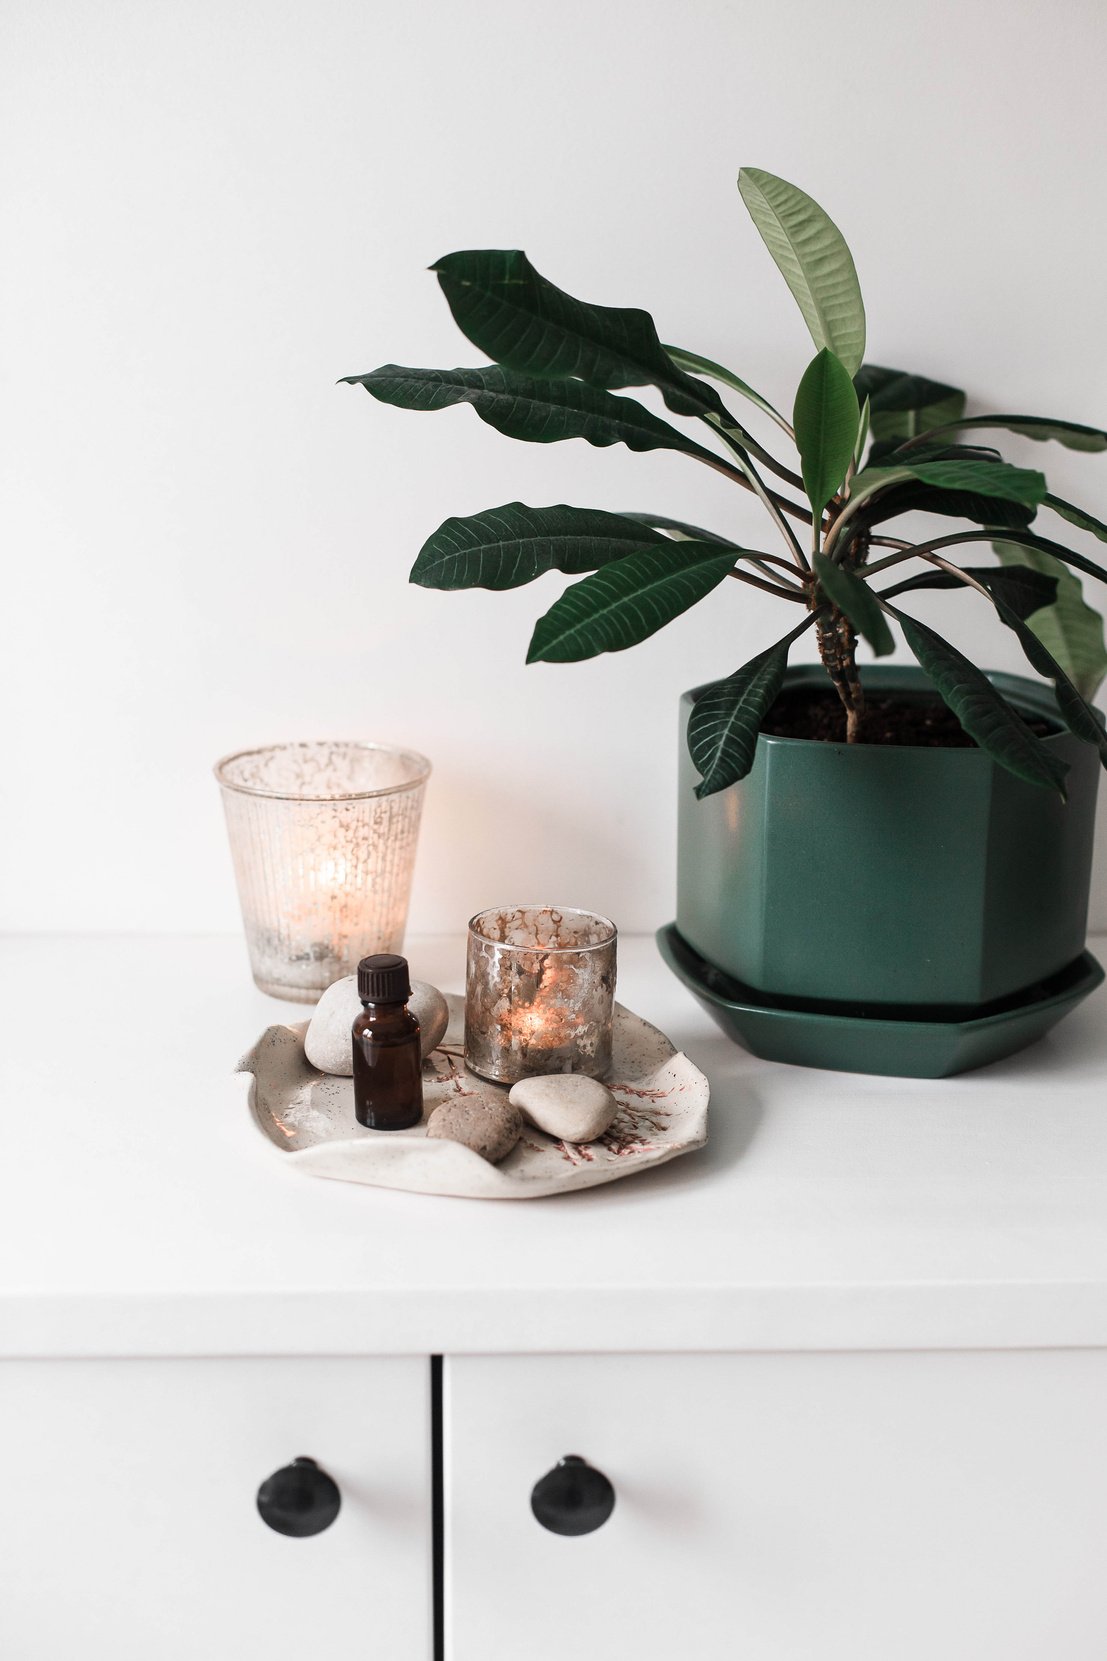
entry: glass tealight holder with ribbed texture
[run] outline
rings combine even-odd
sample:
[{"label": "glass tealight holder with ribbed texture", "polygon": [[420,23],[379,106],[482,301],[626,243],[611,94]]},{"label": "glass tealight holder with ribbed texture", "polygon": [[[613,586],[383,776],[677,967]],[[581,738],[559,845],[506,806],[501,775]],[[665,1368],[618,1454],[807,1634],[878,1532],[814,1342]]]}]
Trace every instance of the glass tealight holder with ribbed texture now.
[{"label": "glass tealight holder with ribbed texture", "polygon": [[362,956],[402,950],[424,793],[431,764],[420,754],[370,743],[319,741],[290,743],[238,752],[221,760],[214,770],[222,795],[253,978],[262,991],[286,1000],[313,1003],[334,980],[354,972]]}]

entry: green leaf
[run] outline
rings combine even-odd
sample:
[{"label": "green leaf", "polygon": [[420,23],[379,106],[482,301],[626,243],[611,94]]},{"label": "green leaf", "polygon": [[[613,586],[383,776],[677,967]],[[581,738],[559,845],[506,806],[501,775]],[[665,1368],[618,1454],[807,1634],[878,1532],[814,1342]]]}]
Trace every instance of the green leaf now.
[{"label": "green leaf", "polygon": [[688,724],[687,741],[693,763],[702,777],[694,792],[699,800],[722,790],[748,774],[753,763],[760,725],[782,689],[791,644],[814,620],[809,617],[795,630],[729,676],[707,686],[695,700]]},{"label": "green leaf", "polygon": [[600,306],[576,300],[540,275],[521,250],[473,250],[449,254],[432,266],[454,317],[462,332],[494,361],[518,373],[537,378],[578,378],[600,389],[647,385],[658,387],[671,410],[684,415],[698,415],[710,410],[726,415],[725,407],[713,389],[683,372],[662,348],[653,320],[643,309]]},{"label": "green leaf", "polygon": [[691,373],[706,376],[739,393],[786,430],[790,430],[785,418],[761,395],[732,372],[712,361],[678,347],[667,345],[663,349],[678,367]]},{"label": "green leaf", "polygon": [[868,525],[875,526],[910,512],[922,512],[971,521],[979,525],[1024,528],[1034,519],[1035,508],[973,491],[933,487],[914,480],[909,480],[878,494],[862,516]]},{"label": "green leaf", "polygon": [[[943,489],[925,485],[913,479],[884,492],[864,516],[870,526],[909,512],[919,511],[972,520],[981,525],[1024,527],[1034,519],[1035,509],[976,491]],[[901,461],[914,468],[923,462],[963,460],[992,465],[1003,463],[999,452],[990,448],[937,441],[901,450],[899,440],[886,440],[873,443],[868,460],[869,469],[897,466]]]},{"label": "green leaf", "polygon": [[998,541],[993,544],[995,552],[1008,568],[1032,566],[1039,582],[1051,582],[1054,587],[1054,600],[1019,616],[1028,619],[1028,625],[1083,699],[1092,699],[1107,673],[1107,648],[1104,637],[1104,620],[1100,613],[1085,603],[1081,583],[1063,564],[1051,555]]},{"label": "green leaf", "polygon": [[867,468],[855,476],[851,490],[851,500],[910,478],[943,489],[972,491],[982,495],[1035,507],[1043,501],[1047,489],[1044,475],[1038,471],[1018,468],[1002,462],[970,460],[935,461],[912,464],[905,459],[893,466]]},{"label": "green leaf", "polygon": [[[1017,616],[1024,619],[1054,602],[1057,592],[1057,579],[1020,563],[1009,568],[963,566],[958,568],[985,587],[994,598],[1002,599]],[[881,591],[881,597],[886,600],[907,592],[919,589],[951,589],[966,593],[969,587],[953,572],[932,568]]]},{"label": "green leaf", "polygon": [[872,429],[874,438],[881,441],[912,438],[933,428],[956,420],[964,413],[965,395],[960,389],[913,374],[872,364],[863,364],[855,377],[855,385],[859,398],[869,395],[872,402]]},{"label": "green leaf", "polygon": [[1047,493],[1043,504],[1067,521],[1088,532],[1102,541],[1107,542],[1107,524],[1076,506]]},{"label": "green leaf", "polygon": [[700,600],[723,580],[733,567],[733,556],[715,544],[689,542],[659,549],[643,549],[601,569],[570,587],[536,625],[526,661],[570,662],[585,659],[603,652],[624,650],[647,638]]},{"label": "green leaf", "polygon": [[797,446],[801,457],[803,483],[814,513],[817,517],[842,483],[852,458],[860,420],[859,406],[851,377],[838,357],[828,348],[822,348],[812,361],[801,380],[795,400],[794,419]]},{"label": "green leaf", "polygon": [[989,414],[968,418],[960,417],[944,424],[943,430],[955,427],[959,429],[978,428],[1001,429],[1038,441],[1055,441],[1070,449],[1085,452],[1101,452],[1107,448],[1107,432],[1090,426],[1044,418],[1021,415]]},{"label": "green leaf", "polygon": [[820,553],[814,556],[814,568],[824,592],[833,603],[868,642],[878,658],[894,652],[895,642],[877,599],[866,583],[846,567],[838,565]]},{"label": "green leaf", "polygon": [[761,169],[743,168],[739,176],[739,188],[748,211],[797,302],[817,348],[830,347],[852,375],[861,367],[865,343],[865,312],[854,262],[843,236],[821,207],[795,186]]},{"label": "green leaf", "polygon": [[[996,608],[1002,620],[1016,635],[1030,664],[1053,683],[1058,707],[1065,725],[1073,735],[1097,748],[1103,765],[1107,769],[1107,731],[1102,720],[1091,707],[1039,635],[1036,623],[1023,621],[1014,610],[997,598]],[[1099,643],[1102,647],[1102,630]]]},{"label": "green leaf", "polygon": [[871,409],[869,397],[867,395],[861,408],[857,433],[855,440],[852,459],[855,470],[860,468],[866,444],[870,436],[871,424]]},{"label": "green leaf", "polygon": [[[1103,582],[1107,582],[1107,570],[1072,550],[1049,539],[1044,538],[1028,530],[1006,529],[1002,539],[1021,548],[1034,550],[1051,556],[1055,559]],[[982,540],[973,533],[967,533],[957,541]],[[953,543],[952,539],[946,539],[949,546]]]},{"label": "green leaf", "polygon": [[1065,795],[1063,781],[1069,768],[1043,744],[979,669],[937,633],[895,609],[908,645],[946,703],[956,715],[962,727],[993,760],[1024,781]]},{"label": "green leaf", "polygon": [[680,539],[710,542],[739,551],[738,546],[726,538],[713,531],[696,526],[684,521],[647,513],[627,512],[622,517],[658,530],[671,532]]},{"label": "green leaf", "polygon": [[561,505],[535,509],[517,501],[467,518],[448,518],[422,547],[409,579],[424,587],[443,590],[474,588],[501,590],[517,587],[552,569],[575,575],[595,570],[650,544],[665,544],[667,539],[644,525],[612,513]]},{"label": "green leaf", "polygon": [[409,409],[436,410],[460,403],[471,403],[479,417],[505,435],[530,442],[548,443],[578,437],[600,447],[622,442],[633,450],[673,449],[716,463],[716,457],[631,399],[621,398],[577,380],[553,381],[525,377],[495,366],[434,370],[387,365],[365,375],[344,377],[344,383],[361,385],[381,402]]}]

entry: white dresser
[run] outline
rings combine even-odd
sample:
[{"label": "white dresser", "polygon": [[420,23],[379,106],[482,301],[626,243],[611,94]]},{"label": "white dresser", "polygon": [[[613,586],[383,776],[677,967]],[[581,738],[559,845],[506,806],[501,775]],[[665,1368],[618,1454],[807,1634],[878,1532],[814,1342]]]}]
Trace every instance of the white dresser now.
[{"label": "white dresser", "polygon": [[[522,1204],[432,1199],[301,1177],[254,1128],[234,1062],[266,1023],[307,1015],[255,992],[237,939],[7,939],[0,949],[0,1004],[6,1016],[0,1148],[0,1661],[294,1661],[308,1654],[339,1660],[552,1661],[1103,1661],[1107,1642],[1107,998],[1101,990],[1033,1051],[942,1084],[817,1073],[760,1062],[722,1038],[642,939],[621,943],[620,996],[694,1056],[714,1085],[707,1149],[608,1188]],[[596,1531],[570,1538],[541,1527],[529,1508],[533,1484],[567,1455],[580,1455],[611,1482],[615,1510]],[[260,1483],[304,1457],[337,1483],[341,1510],[321,1533],[292,1539],[265,1525],[255,1502]],[[461,989],[461,939],[408,941],[415,974]]]}]

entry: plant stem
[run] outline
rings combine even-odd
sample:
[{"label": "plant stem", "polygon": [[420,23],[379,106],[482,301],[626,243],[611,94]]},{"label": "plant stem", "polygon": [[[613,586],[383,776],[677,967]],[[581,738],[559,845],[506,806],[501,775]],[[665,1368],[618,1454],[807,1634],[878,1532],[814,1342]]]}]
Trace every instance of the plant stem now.
[{"label": "plant stem", "polygon": [[726,431],[714,423],[708,422],[738,458],[740,467],[751,487],[759,497],[776,524],[793,554],[798,568],[802,570],[809,568],[801,544],[777,505],[778,499],[775,493],[768,491],[749,458],[739,444],[730,438]]},{"label": "plant stem", "polygon": [[[899,544],[900,551],[860,568],[857,574],[867,579],[878,572],[913,557],[923,558],[939,549],[974,542],[992,542],[998,538],[1017,542],[1017,532],[994,528],[973,532],[955,533],[916,544]],[[1046,539],[1038,539],[1037,547]]]},{"label": "plant stem", "polygon": [[923,553],[918,556],[925,561],[946,571],[965,584],[975,589],[994,604],[992,597],[985,586],[966,572],[952,563],[935,554],[929,553]]},{"label": "plant stem", "polygon": [[786,588],[748,573],[735,569],[728,572],[729,576],[756,587],[777,597],[807,605],[807,595],[797,588],[790,587]]},{"label": "plant stem", "polygon": [[[693,453],[696,459],[720,472],[752,493],[757,494],[756,489],[748,476],[723,458],[697,447]],[[792,518],[807,524],[811,522],[810,512],[791,500],[767,489],[766,494],[771,502],[783,513],[789,514]]]},{"label": "plant stem", "polygon": [[857,636],[847,618],[834,606],[816,616],[817,634],[820,657],[834,686],[846,715],[846,743],[860,742],[864,713],[864,695],[856,663]]}]

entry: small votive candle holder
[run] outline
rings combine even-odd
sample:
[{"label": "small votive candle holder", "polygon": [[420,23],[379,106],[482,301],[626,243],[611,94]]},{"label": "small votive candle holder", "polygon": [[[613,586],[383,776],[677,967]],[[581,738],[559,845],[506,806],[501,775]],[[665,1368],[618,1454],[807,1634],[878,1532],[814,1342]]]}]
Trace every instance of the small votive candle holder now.
[{"label": "small votive candle holder", "polygon": [[402,950],[425,785],[431,764],[418,753],[367,743],[322,741],[282,744],[240,752],[222,759],[215,769],[223,800],[253,978],[262,991],[290,1001],[315,1002],[334,981],[356,971],[360,958]]},{"label": "small votive candle holder", "polygon": [[617,930],[609,919],[583,910],[545,906],[519,906],[484,910],[471,919],[468,930],[465,1027],[465,1061],[471,1071],[491,1081],[510,1085],[524,1078],[555,1073],[575,1073],[602,1079],[611,1068],[612,1021],[616,975]]}]

